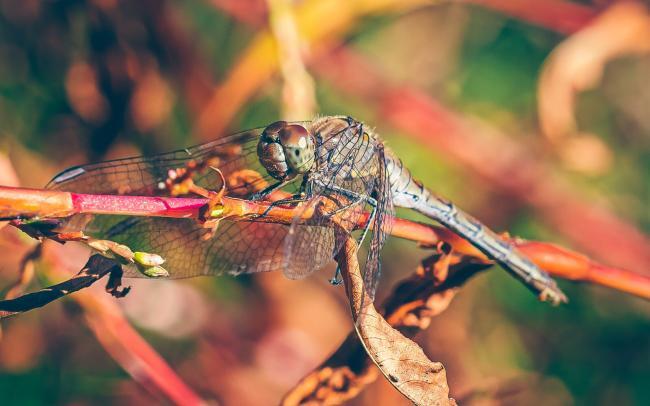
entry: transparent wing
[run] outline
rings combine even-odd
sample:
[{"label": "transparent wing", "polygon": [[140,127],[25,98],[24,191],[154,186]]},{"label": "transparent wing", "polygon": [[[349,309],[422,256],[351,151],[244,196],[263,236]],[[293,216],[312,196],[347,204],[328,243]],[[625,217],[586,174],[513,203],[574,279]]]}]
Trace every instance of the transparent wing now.
[{"label": "transparent wing", "polygon": [[[236,222],[225,220],[221,222],[215,235],[211,237],[207,229],[200,227],[193,219],[169,219],[148,217],[144,218],[112,216],[94,216],[92,225],[101,225],[101,231],[92,233],[99,238],[105,238],[126,245],[135,251],[140,251],[157,253],[165,259],[164,268],[170,272],[171,278],[182,278],[225,273],[236,274],[272,271],[281,269],[283,241],[289,228],[285,225],[244,221]],[[125,269],[125,277],[143,277],[135,267],[131,266]]]},{"label": "transparent wing", "polygon": [[377,155],[378,175],[375,179],[374,192],[374,196],[377,204],[376,209],[376,213],[373,226],[373,234],[370,243],[364,274],[364,285],[367,289],[369,295],[373,300],[381,274],[380,253],[387,236],[391,231],[394,212],[393,201],[391,194],[390,183],[385,160],[383,145],[379,144],[377,150]]},{"label": "transparent wing", "polygon": [[[347,210],[353,203],[352,198],[334,191],[351,170],[349,158],[360,151],[360,139],[350,126],[334,120],[332,121],[340,125],[326,127],[319,136],[316,160],[317,167],[310,175],[307,194],[312,198],[298,209],[291,226],[284,250],[285,264],[299,264],[299,266],[286,267],[284,272],[287,277],[293,279],[304,278],[321,267],[334,257],[356,224],[350,224],[359,216]],[[305,227],[302,220],[303,214],[314,211],[308,223],[312,227]],[[331,227],[334,219],[339,227]]]},{"label": "transparent wing", "polygon": [[[157,155],[119,159],[69,168],[53,178],[47,186],[49,188],[79,193],[134,195],[169,195],[169,191],[160,185],[168,178],[170,170],[186,167],[189,162],[204,163],[219,168],[227,179],[236,175],[238,171],[246,169],[257,171],[260,175],[267,174],[257,159],[256,151],[257,141],[263,129],[259,128],[236,134],[203,144],[184,149]],[[210,189],[217,190],[221,189],[221,178],[215,171],[205,169],[193,178],[198,185]],[[247,196],[251,191],[244,188],[253,188],[272,180],[267,176],[260,176],[255,184],[228,188],[229,195]]]},{"label": "transparent wing", "polygon": [[[82,230],[88,235],[125,244],[133,250],[157,253],[167,260],[164,266],[173,279],[226,272],[235,273],[247,273],[277,270],[281,269],[283,243],[288,231],[288,226],[268,223],[222,221],[215,235],[210,239],[207,230],[191,219],[140,218],[100,215],[78,215],[66,220],[61,226],[62,230]],[[190,161],[199,162],[210,160],[210,165],[220,168],[228,184],[227,195],[245,198],[267,186],[271,180],[257,159],[256,146],[261,129],[244,132],[183,150],[152,156],[121,159],[71,168],[56,176],[49,184],[50,188],[79,193],[145,195],[169,195],[168,191],[158,186],[167,179],[169,170],[185,167]],[[193,178],[197,184],[209,189],[217,190],[221,189],[221,177],[211,169],[199,173]],[[142,276],[135,269],[127,270],[128,276]],[[296,186],[288,186],[288,191],[297,190]]]}]

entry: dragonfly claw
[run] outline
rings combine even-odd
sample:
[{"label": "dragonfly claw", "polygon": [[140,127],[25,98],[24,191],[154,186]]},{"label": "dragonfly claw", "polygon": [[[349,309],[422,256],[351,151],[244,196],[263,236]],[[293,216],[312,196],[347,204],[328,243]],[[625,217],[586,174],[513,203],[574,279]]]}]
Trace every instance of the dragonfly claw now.
[{"label": "dragonfly claw", "polygon": [[568,303],[568,299],[564,293],[556,286],[548,286],[541,291],[538,296],[541,301],[546,301],[550,302],[554,307],[563,303]]},{"label": "dragonfly claw", "polygon": [[334,276],[329,280],[329,283],[334,286],[338,286],[342,284],[344,282],[343,281],[340,276],[341,274],[340,268],[337,266]]},{"label": "dragonfly claw", "polygon": [[334,286],[338,286],[342,284],[344,280],[340,279],[333,278],[329,280],[329,283]]}]

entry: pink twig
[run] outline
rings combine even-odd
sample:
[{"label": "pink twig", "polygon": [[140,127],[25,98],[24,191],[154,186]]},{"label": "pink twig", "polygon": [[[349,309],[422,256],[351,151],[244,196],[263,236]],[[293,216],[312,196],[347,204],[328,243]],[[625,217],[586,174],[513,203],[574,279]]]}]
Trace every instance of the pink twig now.
[{"label": "pink twig", "polygon": [[[117,306],[106,294],[93,290],[86,289],[71,296],[84,307],[87,323],[100,343],[113,358],[142,386],[153,393],[161,393],[174,404],[192,406],[205,404],[201,397],[192,391],[164,360],[137,332],[126,320]],[[54,209],[58,214],[74,201],[64,192],[38,191],[0,186],[0,218],[8,210],[13,212],[21,206],[25,209],[38,210]],[[45,268],[52,280],[68,277],[73,272],[66,272],[63,257],[59,250],[46,250],[45,258],[54,265]],[[78,208],[99,206],[102,199],[80,198],[77,202]]]},{"label": "pink twig", "polygon": [[[204,219],[205,214],[201,212],[209,203],[209,199],[177,198],[142,196],[87,195],[56,191],[0,187],[0,218],[9,214],[30,218],[37,215],[42,218],[55,217],[65,217],[77,214],[107,214],[122,215]],[[512,238],[512,242],[520,248],[524,254],[550,273],[571,280],[592,282],[650,299],[650,278],[627,271],[603,266],[580,254],[546,243],[527,242]],[[466,241],[445,228],[394,218],[391,235],[415,241],[426,246],[433,246],[442,240],[452,245],[456,252],[487,260],[487,258]],[[255,218],[260,221],[290,224],[295,219],[296,211],[289,207],[270,207],[268,202],[257,202],[226,197],[222,197],[218,205],[216,218],[229,218],[235,221]],[[41,212],[41,206],[33,203],[40,200],[50,201],[46,212]],[[367,220],[368,213],[364,213],[358,221],[357,228],[363,227]],[[307,210],[301,215],[308,219],[313,213]],[[17,227],[22,227],[22,223],[16,222]],[[56,214],[52,217],[47,211]]]}]

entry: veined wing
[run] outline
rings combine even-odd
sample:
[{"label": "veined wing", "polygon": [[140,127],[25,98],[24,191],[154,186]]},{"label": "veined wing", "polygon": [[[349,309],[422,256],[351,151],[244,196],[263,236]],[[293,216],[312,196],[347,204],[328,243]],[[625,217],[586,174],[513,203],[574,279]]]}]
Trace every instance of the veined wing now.
[{"label": "veined wing", "polygon": [[[89,225],[90,229],[97,230],[87,233],[95,237],[107,239],[126,245],[135,251],[151,252],[162,256],[165,260],[164,267],[170,274],[170,278],[182,278],[225,273],[236,274],[282,270],[282,248],[288,229],[286,225],[248,221],[238,221],[222,220],[214,236],[210,235],[208,230],[201,227],[194,219],[174,219],[147,217],[129,217],[98,215],[93,217]],[[133,265],[125,268],[125,277],[144,277]],[[73,223],[67,223],[68,228],[75,228]],[[86,221],[85,219],[75,218],[71,221]]]},{"label": "veined wing", "polygon": [[[53,178],[47,188],[79,193],[161,196],[169,196],[169,191],[163,186],[171,170],[182,168],[192,161],[199,163],[207,163],[220,169],[227,180],[239,171],[245,169],[257,171],[261,176],[256,182],[261,183],[269,182],[270,178],[260,164],[256,154],[257,141],[263,129],[255,129],[236,134],[203,144],[176,151],[149,156],[132,157],[73,167],[66,170]],[[213,190],[218,190],[222,187],[220,176],[214,171],[207,169],[196,174],[193,179],[197,185]],[[250,191],[235,187],[230,187],[227,194],[246,198]],[[253,184],[246,187],[255,187],[260,186]]]},{"label": "veined wing", "polygon": [[[201,227],[195,220],[97,215],[77,215],[65,221],[60,227],[61,231],[83,230],[86,234],[96,238],[107,239],[129,246],[132,250],[156,253],[166,259],[165,266],[172,278],[179,278],[222,273],[247,273],[277,270],[281,269],[282,247],[289,227],[277,224],[225,220],[221,222],[216,234],[210,239],[209,231]],[[189,148],[159,155],[120,159],[70,168],[55,177],[49,184],[49,188],[79,193],[145,195],[169,195],[169,190],[159,187],[168,177],[171,170],[185,167],[190,161],[201,162],[209,160],[211,165],[219,168],[227,182],[227,195],[245,198],[267,186],[271,179],[259,162],[256,153],[257,142],[262,129],[255,129]],[[213,190],[219,190],[222,186],[221,177],[214,171],[209,169],[196,174],[193,178],[198,185]],[[260,175],[251,183],[241,182],[238,175],[243,171],[254,171]],[[127,269],[127,276],[142,276],[136,269]]]}]

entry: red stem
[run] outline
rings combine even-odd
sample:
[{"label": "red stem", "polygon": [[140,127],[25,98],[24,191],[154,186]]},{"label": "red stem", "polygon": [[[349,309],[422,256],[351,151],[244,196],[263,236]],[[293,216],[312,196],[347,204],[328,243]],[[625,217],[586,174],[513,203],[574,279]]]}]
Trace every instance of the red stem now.
[{"label": "red stem", "polygon": [[[165,361],[137,332],[126,320],[114,302],[105,294],[95,290],[85,290],[72,296],[85,310],[87,323],[100,343],[119,365],[132,376],[134,380],[150,391],[159,391],[175,404],[187,406],[201,405],[206,403],[183,381]],[[28,216],[40,211],[51,211],[60,215],[66,212],[72,215],[76,210],[73,203],[74,199],[69,193],[44,190],[25,189],[0,186],[0,217],[8,217],[22,211]],[[54,264],[45,268],[52,278],[69,277],[69,272],[64,271],[66,262],[58,250],[47,250],[44,256]],[[107,207],[101,207],[101,202],[108,202],[112,199],[101,199],[101,196],[88,196],[78,198],[79,207],[93,207],[100,212],[110,212]],[[189,213],[193,208],[189,204],[184,210]],[[173,201],[167,206],[176,207]],[[175,213],[183,212],[183,208]],[[153,208],[154,204],[147,207]]]},{"label": "red stem", "polygon": [[[200,198],[176,198],[141,196],[91,195],[6,187],[0,187],[0,217],[7,215],[1,208],[10,207],[9,213],[21,212],[24,217],[36,216],[47,217],[47,213],[39,213],[40,205],[32,203],[47,198],[51,203],[48,209],[56,213],[56,217],[64,217],[79,213],[169,217],[176,218],[200,218],[200,209],[208,204],[208,200]],[[650,278],[627,271],[603,266],[582,255],[547,243],[529,242],[514,239],[510,240],[538,265],[553,275],[572,280],[591,282],[624,291],[650,300]],[[458,253],[486,259],[484,255],[479,252],[465,240],[445,228],[394,218],[391,235],[412,240],[427,246],[432,246],[443,240],[451,244]],[[268,204],[225,197],[221,200],[224,217],[245,219],[252,215],[267,213]],[[292,208],[274,207],[264,216],[264,221],[289,223],[294,219],[295,212]],[[368,212],[358,220],[358,228],[366,224]],[[54,207],[53,202],[58,202],[60,207]]]},{"label": "red stem", "polygon": [[583,27],[597,15],[598,11],[594,7],[561,0],[546,0],[542,1],[536,0],[463,0],[464,2],[481,6],[485,8],[494,10],[526,22],[536,25],[564,34],[571,34]]},{"label": "red stem", "polygon": [[[119,312],[110,312],[105,308],[101,310],[96,308],[86,314],[88,323],[96,337],[109,354],[138,382],[146,388],[156,388],[175,404],[187,406],[194,406],[206,404],[204,400],[193,392],[191,388],[184,383],[166,362],[135,330]],[[106,302],[100,305],[105,306]]]},{"label": "red stem", "polygon": [[208,199],[200,198],[174,198],[142,196],[100,195],[95,195],[71,193],[73,207],[76,212],[80,213],[103,214],[122,214],[136,216],[156,216],[163,217],[184,218],[189,217],[194,218],[198,218],[200,209],[206,205]]}]

